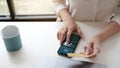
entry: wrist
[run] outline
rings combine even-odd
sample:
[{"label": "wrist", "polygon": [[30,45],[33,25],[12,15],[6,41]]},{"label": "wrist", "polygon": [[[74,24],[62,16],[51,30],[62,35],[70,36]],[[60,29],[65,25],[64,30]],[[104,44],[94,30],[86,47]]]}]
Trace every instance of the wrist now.
[{"label": "wrist", "polygon": [[96,41],[101,43],[102,41],[103,43],[104,38],[103,40],[103,35],[99,34],[93,37]]},{"label": "wrist", "polygon": [[66,9],[64,9],[59,12],[61,13],[59,13],[62,20],[64,22],[69,23],[67,22],[74,23],[74,21],[69,13]]},{"label": "wrist", "polygon": [[75,21],[71,18],[67,18],[62,21],[66,24],[68,23],[69,24],[75,24]]},{"label": "wrist", "polygon": [[70,17],[72,16],[67,16],[64,18],[63,19],[64,23],[66,21],[72,21],[74,20]]}]

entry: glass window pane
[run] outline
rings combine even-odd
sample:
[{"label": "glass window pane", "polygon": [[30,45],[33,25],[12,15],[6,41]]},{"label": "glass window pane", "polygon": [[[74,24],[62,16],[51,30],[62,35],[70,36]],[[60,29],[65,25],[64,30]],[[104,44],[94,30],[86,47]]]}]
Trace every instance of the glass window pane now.
[{"label": "glass window pane", "polygon": [[5,15],[10,15],[9,12],[6,0],[0,0],[0,16]]},{"label": "glass window pane", "polygon": [[53,14],[54,13],[53,10],[53,6],[51,0],[12,0],[14,1],[15,9],[17,15],[25,15],[28,14],[26,15],[32,14],[36,14],[34,15],[38,14],[36,15],[41,14]]}]

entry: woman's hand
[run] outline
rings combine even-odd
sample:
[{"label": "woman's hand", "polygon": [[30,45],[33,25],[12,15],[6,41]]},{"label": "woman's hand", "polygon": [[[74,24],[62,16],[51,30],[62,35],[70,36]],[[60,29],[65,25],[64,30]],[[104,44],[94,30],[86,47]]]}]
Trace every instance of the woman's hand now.
[{"label": "woman's hand", "polygon": [[82,34],[79,27],[74,21],[75,20],[70,19],[69,20],[63,21],[63,23],[58,32],[57,35],[58,40],[60,40],[60,44],[62,44],[64,40],[65,36],[66,38],[66,43],[68,44],[70,41],[70,37],[73,32],[76,32],[78,35],[82,37]]},{"label": "woman's hand", "polygon": [[101,43],[99,39],[99,37],[93,37],[87,44],[84,48],[84,50],[86,54],[89,58],[93,58],[97,56],[98,53],[100,53],[100,47]]},{"label": "woman's hand", "polygon": [[85,52],[89,57],[93,57],[97,56],[97,55],[100,51],[100,46],[101,42],[108,38],[117,32],[120,31],[120,26],[117,22],[113,21],[111,21],[109,25],[103,29],[104,30],[99,33],[89,41],[89,42],[84,48]]}]

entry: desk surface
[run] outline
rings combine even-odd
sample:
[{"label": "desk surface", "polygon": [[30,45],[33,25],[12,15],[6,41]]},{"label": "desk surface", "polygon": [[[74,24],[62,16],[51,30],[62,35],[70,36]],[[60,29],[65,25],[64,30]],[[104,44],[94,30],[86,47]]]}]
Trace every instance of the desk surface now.
[{"label": "desk surface", "polygon": [[[0,32],[1,30],[1,29],[8,25],[14,25],[18,27],[19,28],[22,41],[23,47],[18,51],[14,52],[10,52],[6,51],[6,49],[1,36],[0,34],[0,68],[35,68],[36,65],[40,56],[51,56],[62,57],[57,54],[57,51],[60,45],[59,46],[59,41],[58,41],[56,36],[58,29],[61,24],[60,22],[54,23],[56,22],[0,22]],[[89,59],[77,57],[73,57],[72,59],[78,60],[93,61],[98,63],[107,64],[108,66],[108,68],[119,68],[120,56],[119,51],[120,53],[120,41],[119,43],[120,37],[120,32],[118,33],[106,40],[102,43],[101,52],[95,59]],[[96,22],[81,22],[77,24],[80,26],[85,38],[85,39],[80,41],[78,45],[78,47],[75,52],[78,53],[82,51],[83,51],[83,47],[90,38],[97,33],[103,29],[107,24],[108,23]]]}]

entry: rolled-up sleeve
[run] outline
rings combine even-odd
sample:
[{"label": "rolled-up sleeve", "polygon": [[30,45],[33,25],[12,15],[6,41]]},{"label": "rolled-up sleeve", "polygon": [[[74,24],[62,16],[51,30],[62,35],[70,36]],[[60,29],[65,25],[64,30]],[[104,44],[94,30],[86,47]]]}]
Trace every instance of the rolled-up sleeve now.
[{"label": "rolled-up sleeve", "polygon": [[65,8],[67,9],[66,2],[66,0],[52,0],[52,2],[54,5],[55,11],[58,16],[59,11]]},{"label": "rolled-up sleeve", "polygon": [[120,0],[119,3],[118,7],[114,13],[113,17],[114,18],[110,19],[116,22],[120,25]]}]

